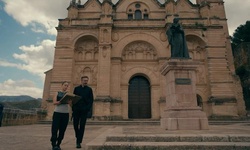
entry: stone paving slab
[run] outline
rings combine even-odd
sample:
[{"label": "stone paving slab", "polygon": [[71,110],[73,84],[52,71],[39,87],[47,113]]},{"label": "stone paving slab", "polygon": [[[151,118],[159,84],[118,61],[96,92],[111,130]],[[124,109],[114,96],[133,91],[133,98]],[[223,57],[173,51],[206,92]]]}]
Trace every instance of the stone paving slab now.
[{"label": "stone paving slab", "polygon": [[[170,131],[161,129],[160,126],[151,126],[141,125],[133,126],[103,125],[87,125],[84,140],[82,146],[83,146],[82,150],[86,149],[85,148],[86,144],[100,144],[105,142],[107,136],[118,135],[136,135],[140,136],[155,135],[173,135],[171,136],[177,135],[182,137],[189,136],[199,136],[203,135],[212,136],[216,135],[221,136],[225,136],[232,135],[242,137],[246,136],[250,136],[250,122],[248,123],[237,123],[229,125],[210,125],[210,130],[194,130],[190,131],[184,130]],[[8,126],[0,127],[0,150],[50,150],[51,148],[50,141],[49,141],[51,134],[51,124],[36,124],[34,125],[12,126]],[[75,140],[73,126],[72,124],[69,124],[65,134],[65,136],[61,146],[62,150],[75,150]]]}]

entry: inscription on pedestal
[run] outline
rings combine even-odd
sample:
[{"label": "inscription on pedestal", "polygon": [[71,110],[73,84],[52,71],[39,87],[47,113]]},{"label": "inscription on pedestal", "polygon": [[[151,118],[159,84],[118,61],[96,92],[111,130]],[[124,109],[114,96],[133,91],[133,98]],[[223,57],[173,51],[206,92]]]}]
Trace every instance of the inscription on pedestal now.
[{"label": "inscription on pedestal", "polygon": [[175,81],[176,84],[179,85],[190,85],[191,83],[191,79],[187,78],[176,78]]}]

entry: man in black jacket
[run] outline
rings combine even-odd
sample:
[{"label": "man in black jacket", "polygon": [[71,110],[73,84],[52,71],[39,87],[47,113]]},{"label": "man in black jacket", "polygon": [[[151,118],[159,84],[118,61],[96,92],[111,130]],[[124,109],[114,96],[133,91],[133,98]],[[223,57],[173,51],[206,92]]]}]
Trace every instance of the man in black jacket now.
[{"label": "man in black jacket", "polygon": [[81,85],[78,86],[74,88],[74,92],[72,92],[76,95],[81,96],[81,99],[76,103],[72,105],[72,109],[73,113],[72,115],[75,134],[76,140],[76,148],[81,148],[81,144],[83,139],[85,127],[86,122],[88,114],[92,107],[93,103],[93,92],[91,87],[87,86],[89,78],[87,76],[83,76],[82,78],[81,76]]}]

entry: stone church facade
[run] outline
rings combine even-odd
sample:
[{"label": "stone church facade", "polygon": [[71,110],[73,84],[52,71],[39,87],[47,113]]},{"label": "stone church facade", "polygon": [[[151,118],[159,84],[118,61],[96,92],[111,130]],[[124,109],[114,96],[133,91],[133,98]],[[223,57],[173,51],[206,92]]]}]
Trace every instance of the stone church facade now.
[{"label": "stone church facade", "polygon": [[197,0],[196,5],[187,0],[165,0],[164,4],[156,0],[119,0],[115,5],[109,0],[101,2],[97,0],[88,0],[84,5],[79,1],[72,0],[68,9],[68,16],[64,19],[59,19],[59,24],[57,28],[58,33],[56,43],[53,68],[45,73],[46,77],[44,86],[43,101],[42,107],[48,110],[48,114],[47,118],[51,119],[54,107],[52,103],[52,94],[60,88],[62,81],[70,81],[70,91],[72,92],[74,87],[80,84],[80,77],[86,75],[90,78],[89,83],[93,90],[95,98],[92,111],[94,120],[115,120],[140,119],[159,120],[164,110],[166,103],[166,80],[159,70],[164,63],[170,59],[170,48],[166,34],[166,30],[168,26],[173,20],[173,18],[178,17],[184,29],[190,56],[193,61],[199,62],[199,66],[196,72],[196,83],[197,103],[208,117],[238,117],[246,115],[242,91],[239,78],[235,74],[227,23],[223,0]]}]

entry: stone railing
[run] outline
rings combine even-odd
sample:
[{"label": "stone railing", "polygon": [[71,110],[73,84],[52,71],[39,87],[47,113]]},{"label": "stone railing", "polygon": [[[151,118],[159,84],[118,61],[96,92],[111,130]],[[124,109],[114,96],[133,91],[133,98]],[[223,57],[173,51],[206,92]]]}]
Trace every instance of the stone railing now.
[{"label": "stone railing", "polygon": [[22,125],[32,124],[36,123],[40,120],[43,120],[47,114],[47,112],[43,110],[37,109],[28,110],[12,109],[8,108],[4,108],[3,113],[2,122],[2,126]]}]

